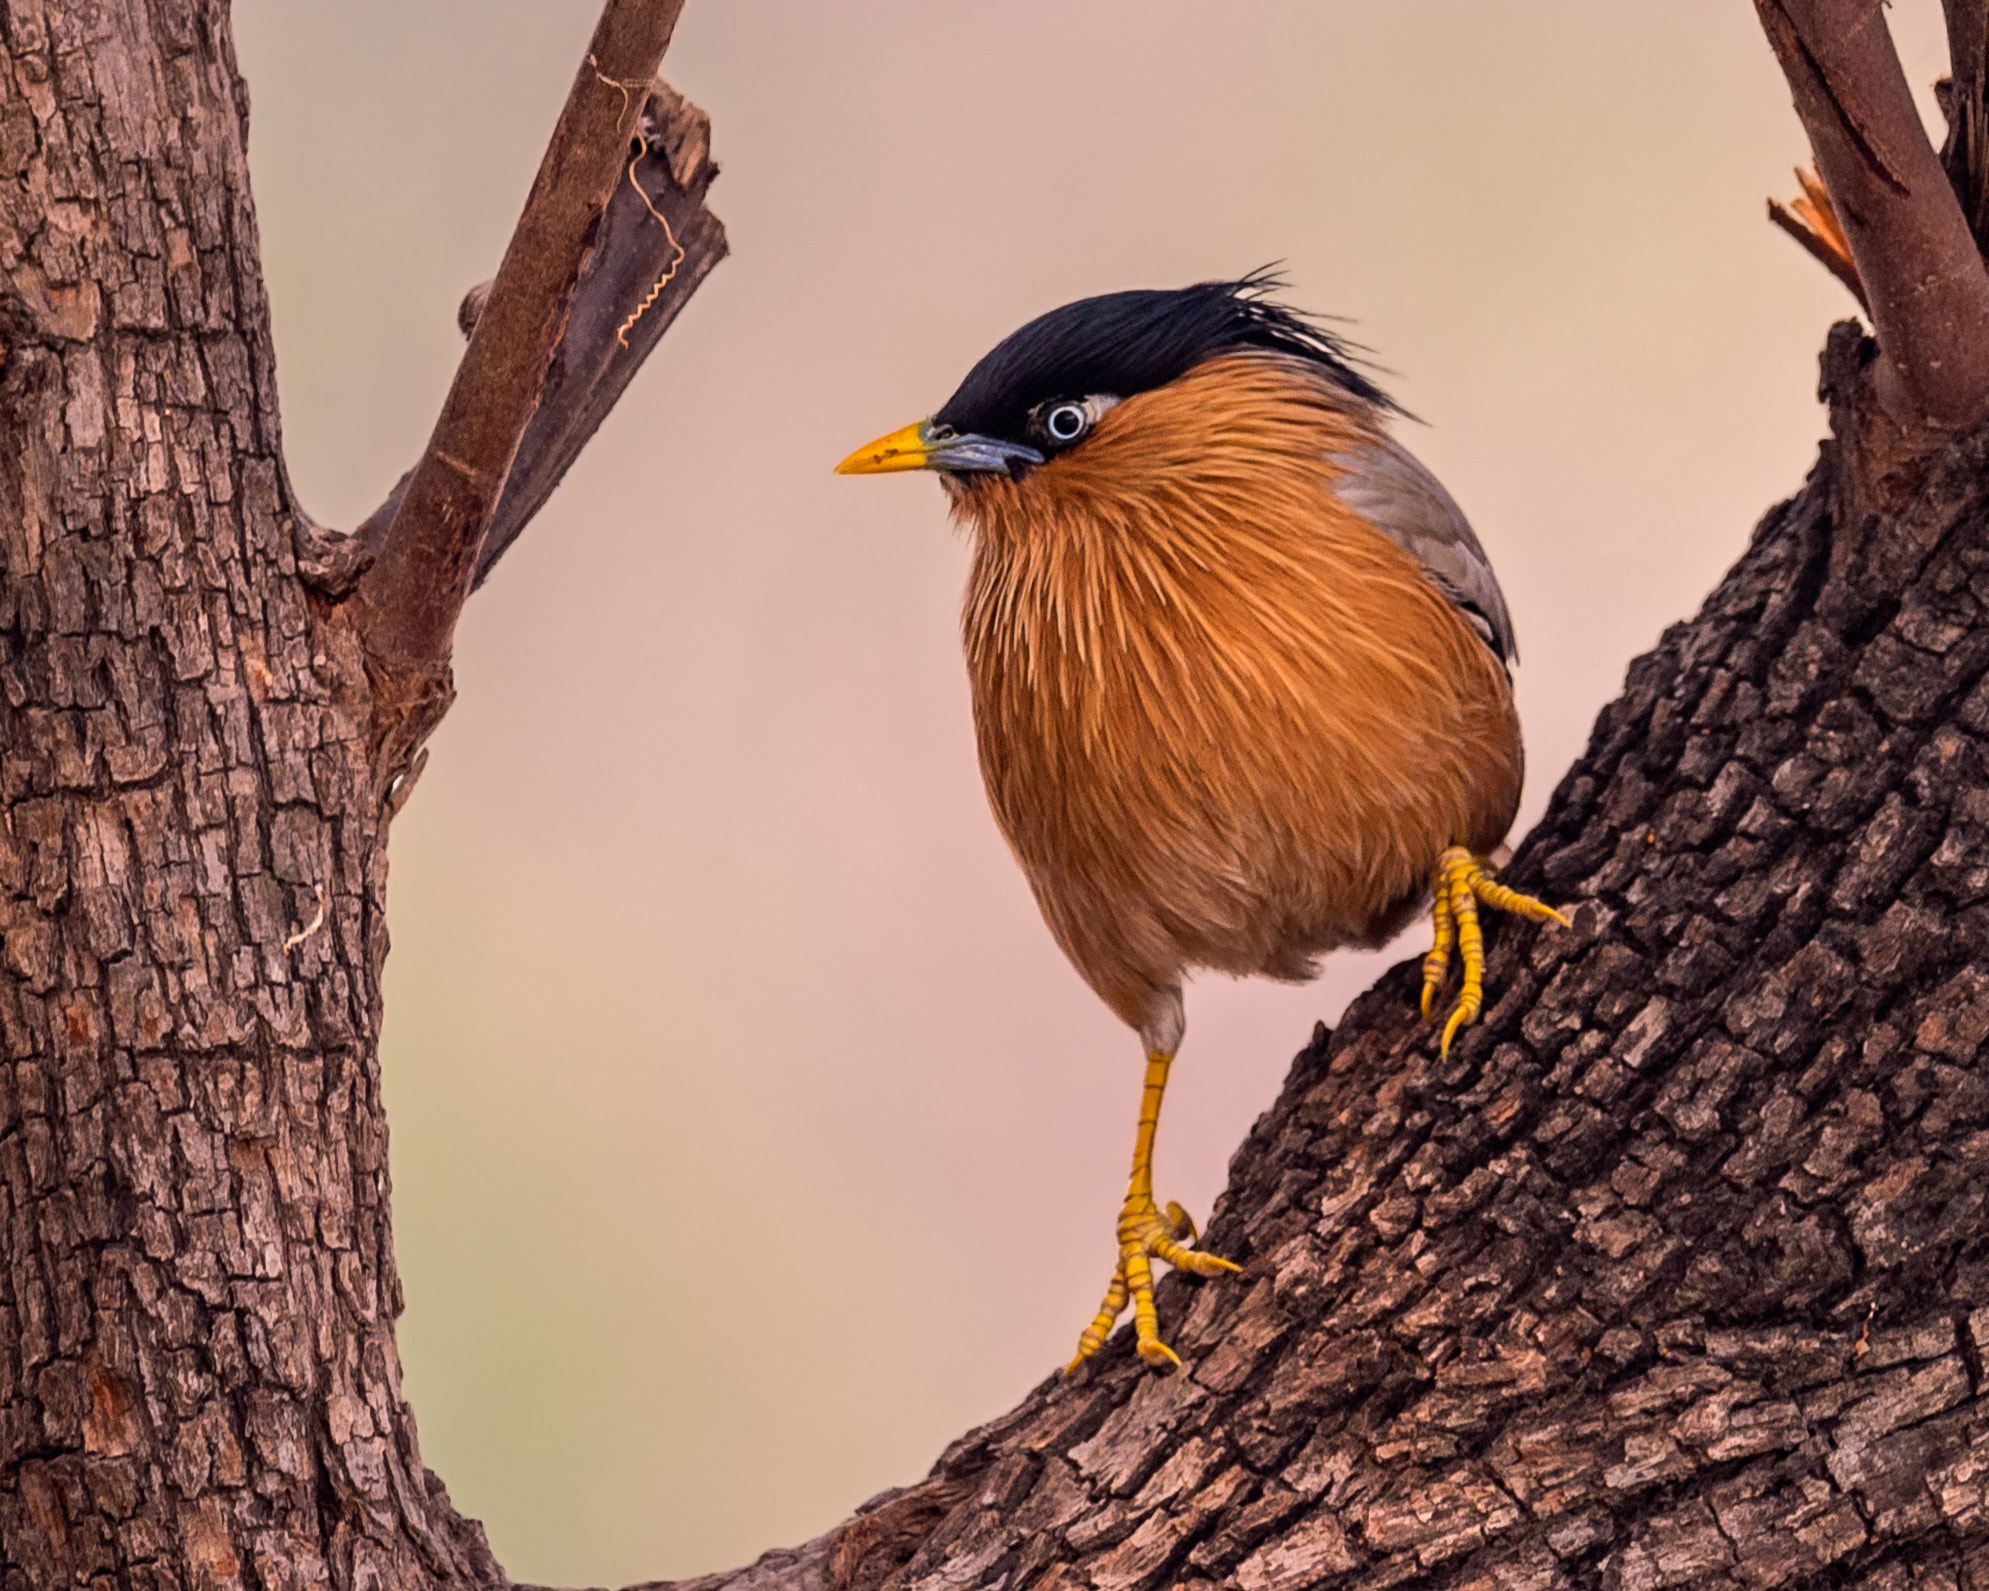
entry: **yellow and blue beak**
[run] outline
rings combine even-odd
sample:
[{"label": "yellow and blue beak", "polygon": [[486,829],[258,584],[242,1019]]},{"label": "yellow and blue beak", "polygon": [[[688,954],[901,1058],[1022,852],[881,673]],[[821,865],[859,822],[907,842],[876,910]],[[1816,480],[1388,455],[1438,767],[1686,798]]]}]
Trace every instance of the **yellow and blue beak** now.
[{"label": "yellow and blue beak", "polygon": [[1027,445],[970,433],[958,434],[948,427],[927,419],[896,430],[853,452],[836,467],[837,474],[877,474],[913,470],[932,470],[960,473],[1012,472],[1022,466],[1044,463],[1044,454]]}]

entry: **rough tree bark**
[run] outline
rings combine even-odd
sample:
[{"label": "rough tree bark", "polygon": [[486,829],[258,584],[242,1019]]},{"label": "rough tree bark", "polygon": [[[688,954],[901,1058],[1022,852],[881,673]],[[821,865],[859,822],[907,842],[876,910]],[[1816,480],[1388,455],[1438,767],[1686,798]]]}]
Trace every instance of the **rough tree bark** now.
[{"label": "rough tree bark", "polygon": [[538,505],[725,242],[701,201],[712,174],[703,117],[653,80],[677,0],[609,0],[428,452],[368,536],[340,537],[310,523],[287,484],[245,151],[247,109],[221,0],[10,0],[0,11],[0,1536],[0,1587],[504,1586],[483,1539],[422,1464],[400,1383],[378,1057],[387,832],[449,693],[448,640],[470,584]]},{"label": "rough tree bark", "polygon": [[[1210,1239],[1248,1267],[1235,1282],[1164,1284],[1183,1371],[1154,1374],[1123,1343],[947,1451],[927,1483],[880,1500],[817,1542],[695,1587],[1344,1587],[1989,1586],[1989,554],[1989,359],[1974,364],[1989,292],[1973,240],[1987,236],[1981,0],[1949,0],[1957,72],[1944,169],[1901,146],[1897,69],[1870,0],[1760,0],[1880,336],[1840,326],[1823,362],[1835,440],[1704,607],[1640,662],[1514,863],[1515,882],[1576,906],[1572,931],[1493,930],[1493,1008],[1441,1063],[1401,968],[1300,1054],[1285,1091],[1239,1152]],[[710,177],[700,120],[637,73],[584,68],[569,106],[606,219],[566,227],[581,249],[536,289],[573,302],[497,350],[537,349],[538,375],[485,384],[359,537],[312,526],[285,483],[244,151],[246,109],[218,0],[137,0],[119,9],[13,0],[0,10],[0,1154],[0,1586],[505,1586],[504,1574],[422,1464],[399,1386],[377,1055],[386,831],[447,692],[447,634],[466,589],[536,507],[628,375],[606,344],[672,260],[637,204],[653,196],[688,258],[638,330],[651,341],[724,244],[699,202]],[[637,181],[621,182],[623,113],[646,109]],[[514,328],[534,317],[499,277],[488,314]],[[389,578],[412,563],[445,576],[446,592]]]}]

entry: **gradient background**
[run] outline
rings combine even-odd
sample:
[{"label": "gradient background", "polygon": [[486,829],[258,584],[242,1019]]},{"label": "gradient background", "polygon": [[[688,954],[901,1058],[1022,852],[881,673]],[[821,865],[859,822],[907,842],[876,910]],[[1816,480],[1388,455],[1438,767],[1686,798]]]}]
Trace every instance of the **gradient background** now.
[{"label": "gradient background", "polygon": [[[564,486],[471,606],[458,638],[459,698],[395,836],[386,1046],[407,1379],[428,1457],[519,1579],[614,1582],[716,1569],[821,1531],[1062,1364],[1107,1278],[1139,1080],[1139,1048],[1060,959],[984,808],[955,628],[965,557],[929,477],[833,478],[845,451],[936,407],[979,353],[1024,319],[1074,296],[1286,265],[1295,302],[1351,317],[1424,425],[1405,434],[1464,504],[1498,566],[1522,641],[1530,823],[1634,655],[1691,610],[1814,456],[1816,350],[1848,297],[1761,217],[1806,148],[1751,8],[1734,0],[1388,0],[950,4],[928,0],[691,0],[665,72],[714,117],[718,210],[736,250],[695,298]],[[594,20],[596,0],[241,0],[235,9],[293,475],[317,518],[353,525],[419,452],[461,349],[452,318],[463,289],[492,273]],[[1206,1214],[1232,1148],[1274,1096],[1291,1054],[1390,958],[1341,955],[1316,986],[1199,984],[1160,1143],[1161,1191]],[[1944,69],[1936,4],[1893,8],[1908,76],[1922,89]]]}]

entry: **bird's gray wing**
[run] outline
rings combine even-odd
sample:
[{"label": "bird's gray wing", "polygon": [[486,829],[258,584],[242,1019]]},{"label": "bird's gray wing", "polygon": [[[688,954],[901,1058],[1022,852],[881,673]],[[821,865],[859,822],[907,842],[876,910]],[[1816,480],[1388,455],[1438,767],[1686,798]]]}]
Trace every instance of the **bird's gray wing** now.
[{"label": "bird's gray wing", "polygon": [[1459,506],[1429,470],[1390,436],[1375,434],[1358,446],[1330,459],[1342,472],[1334,487],[1342,500],[1413,557],[1444,596],[1476,625],[1495,652],[1508,666],[1518,660],[1516,641],[1504,598],[1487,557]]}]

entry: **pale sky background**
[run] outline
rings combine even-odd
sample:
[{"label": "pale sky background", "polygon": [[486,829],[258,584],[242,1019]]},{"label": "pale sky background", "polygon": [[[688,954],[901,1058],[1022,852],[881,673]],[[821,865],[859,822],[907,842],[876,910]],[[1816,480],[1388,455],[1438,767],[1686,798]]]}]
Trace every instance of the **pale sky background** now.
[{"label": "pale sky background", "polygon": [[[1762,216],[1806,151],[1778,71],[1743,0],[1199,0],[690,1],[664,72],[711,114],[732,256],[704,286],[566,482],[472,605],[458,637],[459,697],[394,837],[385,1062],[406,1312],[400,1338],[426,1456],[517,1578],[575,1585],[701,1573],[816,1534],[880,1488],[916,1480],[951,1436],[1004,1410],[1067,1357],[1107,1278],[1140,1078],[1139,1047],[1061,961],[985,809],[955,628],[966,554],[930,477],[834,478],[847,450],[936,407],[987,346],[1066,299],[1135,285],[1172,286],[1283,260],[1297,304],[1350,317],[1423,425],[1403,432],[1466,507],[1500,572],[1521,640],[1531,823],[1634,655],[1691,610],[1814,459],[1816,352],[1849,298]],[[594,20],[594,0],[240,0],[235,11],[293,477],[316,518],[352,526],[420,451],[460,352],[453,312],[465,287],[492,274]],[[1198,984],[1159,1142],[1160,1191],[1205,1216],[1239,1142],[1309,1033],[1394,958],[1339,956],[1316,985]],[[1891,12],[1910,78],[1923,90],[1944,68],[1937,5],[1915,0]]]}]

